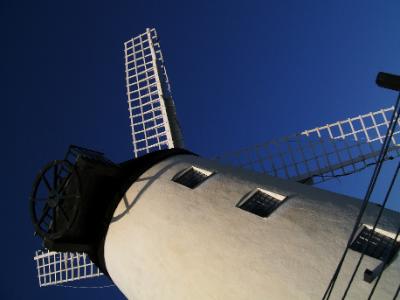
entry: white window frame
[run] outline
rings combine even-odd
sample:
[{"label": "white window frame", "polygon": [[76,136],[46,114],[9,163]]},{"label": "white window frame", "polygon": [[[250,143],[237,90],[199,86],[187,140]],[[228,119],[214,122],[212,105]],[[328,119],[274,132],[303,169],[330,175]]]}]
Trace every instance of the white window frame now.
[{"label": "white window frame", "polygon": [[[209,171],[202,168],[196,167],[198,166],[191,166],[177,173],[172,179],[173,182],[180,184],[188,188],[193,189],[197,188],[200,185],[204,182],[210,177],[216,173],[215,171]],[[193,169],[195,171],[200,173],[206,176],[206,178],[192,188],[185,185],[181,183],[176,181],[177,180],[184,175]]]},{"label": "white window frame", "polygon": [[[264,219],[268,218],[288,197],[268,190],[260,188],[256,188],[237,203],[236,207],[239,208],[248,213],[250,213]],[[246,210],[241,207],[243,205],[253,197],[257,192],[260,192],[266,194],[275,199],[278,203],[278,204],[275,208],[268,216],[264,217],[262,217],[252,212]]]}]

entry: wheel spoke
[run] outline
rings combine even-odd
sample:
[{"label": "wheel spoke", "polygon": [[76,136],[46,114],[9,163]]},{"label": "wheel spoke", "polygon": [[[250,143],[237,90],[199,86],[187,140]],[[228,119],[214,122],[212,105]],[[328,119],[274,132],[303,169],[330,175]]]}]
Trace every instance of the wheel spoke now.
[{"label": "wheel spoke", "polygon": [[56,208],[55,206],[52,210],[53,216],[51,224],[49,229],[52,229],[54,233],[55,230],[56,232]]},{"label": "wheel spoke", "polygon": [[58,206],[61,213],[62,216],[63,214],[63,216],[68,223],[70,222],[68,217],[66,213],[60,204],[59,206]]},{"label": "wheel spoke", "polygon": [[[63,179],[69,176],[72,172],[73,171],[71,171],[67,168],[65,163],[63,164],[61,164],[58,174],[58,183],[62,182],[62,178]],[[63,172],[67,173],[66,174],[66,176],[62,177]]]},{"label": "wheel spoke", "polygon": [[61,193],[65,186],[68,181],[69,181],[71,174],[68,175],[68,176],[64,178],[64,180],[61,184],[57,189],[57,192],[60,193]]},{"label": "wheel spoke", "polygon": [[49,192],[50,191],[52,190],[50,184],[45,175],[44,173],[42,177],[45,184]]},{"label": "wheel spoke", "polygon": [[42,215],[38,222],[38,225],[42,225],[40,224],[43,223],[44,220],[46,216],[47,216],[50,209],[50,207],[46,204],[43,209],[42,211]]}]

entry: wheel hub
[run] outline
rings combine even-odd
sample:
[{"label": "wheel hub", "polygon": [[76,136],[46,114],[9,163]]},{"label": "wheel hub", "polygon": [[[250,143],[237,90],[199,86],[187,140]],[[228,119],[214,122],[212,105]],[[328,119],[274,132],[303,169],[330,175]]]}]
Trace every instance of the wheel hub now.
[{"label": "wheel hub", "polygon": [[56,191],[51,191],[49,196],[48,205],[52,208],[56,207],[59,203],[61,200],[61,195]]}]

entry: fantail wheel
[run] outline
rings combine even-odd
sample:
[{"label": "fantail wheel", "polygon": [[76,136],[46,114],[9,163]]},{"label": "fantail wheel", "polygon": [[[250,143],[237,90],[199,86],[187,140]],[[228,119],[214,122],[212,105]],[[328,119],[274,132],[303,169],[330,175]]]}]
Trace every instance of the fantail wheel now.
[{"label": "fantail wheel", "polygon": [[43,238],[54,239],[61,237],[65,232],[69,230],[73,223],[78,211],[79,198],[81,197],[81,189],[80,182],[76,168],[69,162],[65,160],[55,160],[46,165],[40,172],[34,181],[33,188],[30,200],[31,217],[35,228],[35,232]]}]

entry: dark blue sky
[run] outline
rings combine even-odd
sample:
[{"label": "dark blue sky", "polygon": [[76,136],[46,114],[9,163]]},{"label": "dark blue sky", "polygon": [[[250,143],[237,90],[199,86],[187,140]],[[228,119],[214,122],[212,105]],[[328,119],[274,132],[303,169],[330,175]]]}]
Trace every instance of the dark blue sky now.
[{"label": "dark blue sky", "polygon": [[[400,73],[400,1],[268,1],[208,1],[75,1],[1,1],[0,5],[1,55],[2,145],[1,152],[3,169],[2,186],[3,193],[1,218],[3,233],[1,248],[2,267],[0,299],[21,299],[25,298],[58,299],[99,299],[122,298],[117,289],[83,290],[56,288],[38,289],[32,257],[40,242],[33,238],[28,209],[28,197],[34,176],[44,163],[62,156],[68,145],[72,143],[104,151],[112,160],[121,161],[131,157],[130,133],[124,83],[123,42],[148,27],[157,27],[187,147],[203,156],[211,156],[341,119],[392,105],[395,99],[394,93],[377,88],[373,82],[378,71]],[[362,195],[366,185],[361,176],[350,185],[344,182],[336,189]]]}]

